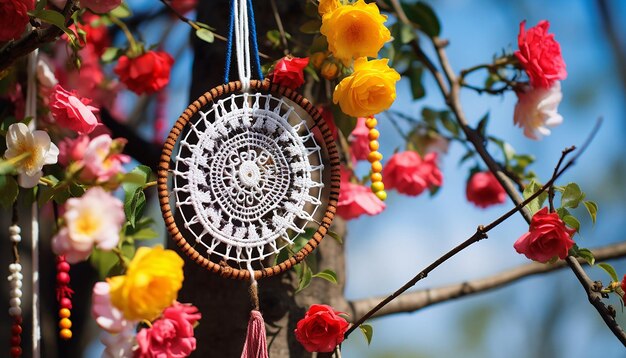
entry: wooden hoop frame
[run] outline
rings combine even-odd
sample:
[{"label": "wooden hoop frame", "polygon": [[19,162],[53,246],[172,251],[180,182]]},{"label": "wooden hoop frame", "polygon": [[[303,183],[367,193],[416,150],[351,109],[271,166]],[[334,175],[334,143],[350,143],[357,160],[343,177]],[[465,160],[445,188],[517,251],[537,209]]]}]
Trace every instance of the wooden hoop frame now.
[{"label": "wooden hoop frame", "polygon": [[[243,279],[251,279],[249,270],[231,267],[223,262],[219,264],[212,262],[201,254],[185,240],[175,222],[170,203],[170,192],[168,188],[168,174],[170,170],[171,155],[177,141],[184,128],[193,116],[203,107],[226,95],[241,91],[242,86],[238,80],[214,88],[206,92],[184,110],[171,130],[163,147],[159,163],[157,185],[160,204],[162,213],[168,232],[181,250],[189,257],[201,266],[226,278]],[[325,121],[318,110],[305,98],[297,92],[288,88],[273,84],[268,81],[251,80],[250,89],[256,91],[269,93],[276,96],[288,98],[304,109],[312,118],[322,135],[328,155],[330,164],[330,188],[329,197],[325,213],[318,228],[312,237],[302,249],[284,261],[274,266],[260,270],[254,270],[255,279],[272,276],[286,271],[301,261],[317,247],[328,231],[336,213],[336,209],[340,187],[340,163],[339,154],[331,132]]]}]

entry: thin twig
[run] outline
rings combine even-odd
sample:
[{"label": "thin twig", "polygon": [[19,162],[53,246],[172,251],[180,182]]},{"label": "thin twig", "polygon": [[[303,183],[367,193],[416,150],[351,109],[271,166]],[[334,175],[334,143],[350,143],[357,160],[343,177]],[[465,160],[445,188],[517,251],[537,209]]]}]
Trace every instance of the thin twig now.
[{"label": "thin twig", "polygon": [[285,31],[283,25],[275,0],[270,0],[270,2],[275,19],[281,38],[283,44],[284,50],[284,54],[287,55],[289,54],[289,48],[287,39]]},{"label": "thin twig", "polygon": [[[549,210],[550,212],[554,212],[554,202],[553,204],[555,192],[554,191],[554,186],[551,186],[548,191]],[[562,155],[556,166],[555,165],[554,173],[558,172],[562,163],[562,161],[564,157],[564,155]],[[573,146],[563,150],[563,154],[567,152],[570,152],[576,149],[574,146]]]}]

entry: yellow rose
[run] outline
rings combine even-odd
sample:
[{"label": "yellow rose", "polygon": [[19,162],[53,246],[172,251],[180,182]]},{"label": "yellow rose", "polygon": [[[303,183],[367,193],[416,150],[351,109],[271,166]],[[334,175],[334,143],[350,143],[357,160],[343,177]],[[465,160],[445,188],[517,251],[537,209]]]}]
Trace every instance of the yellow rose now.
[{"label": "yellow rose", "polygon": [[341,6],[341,4],[339,0],[320,0],[318,6],[318,13],[322,16],[327,13],[334,10],[340,6]]},{"label": "yellow rose", "polygon": [[338,103],[344,113],[354,117],[367,117],[381,112],[389,108],[396,98],[396,91],[395,84],[401,77],[396,71],[388,66],[388,59],[374,60],[369,61],[364,57],[360,57],[354,63],[354,70],[353,74],[343,79],[336,87],[333,96],[333,102]]},{"label": "yellow rose", "polygon": [[328,43],[329,49],[335,57],[348,64],[351,59],[361,57],[377,57],[379,51],[387,41],[391,38],[389,30],[383,25],[386,20],[386,16],[380,14],[378,7],[374,3],[366,4],[363,0],[359,0],[353,4],[340,6],[332,11],[325,13],[322,19],[321,33],[326,36]]},{"label": "yellow rose", "polygon": [[121,311],[127,320],[155,320],[165,308],[169,307],[176,299],[184,278],[183,273],[183,261],[173,250],[164,250],[160,245],[153,248],[140,247],[129,265],[125,275],[117,276],[107,279],[110,285],[110,295],[112,304]]}]

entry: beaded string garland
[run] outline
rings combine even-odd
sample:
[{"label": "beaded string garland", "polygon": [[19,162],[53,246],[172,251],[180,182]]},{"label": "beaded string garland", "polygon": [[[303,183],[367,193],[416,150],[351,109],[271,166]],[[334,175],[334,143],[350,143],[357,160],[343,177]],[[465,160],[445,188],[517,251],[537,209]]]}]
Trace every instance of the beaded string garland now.
[{"label": "beaded string garland", "polygon": [[[267,357],[264,325],[259,309],[256,280],[286,271],[302,260],[316,248],[327,232],[335,215],[340,183],[339,155],[330,130],[320,113],[306,98],[291,89],[263,80],[257,47],[252,0],[232,0],[224,83],[206,92],[186,108],[171,130],[163,148],[158,171],[158,192],[164,220],[169,233],[182,251],[198,264],[223,277],[250,280],[250,291],[253,307],[242,357]],[[270,263],[282,249],[292,244],[297,237],[306,234],[309,239],[306,245],[282,262]],[[228,82],[233,44],[236,50],[236,63],[239,81]],[[252,79],[252,64],[259,79]]]}]

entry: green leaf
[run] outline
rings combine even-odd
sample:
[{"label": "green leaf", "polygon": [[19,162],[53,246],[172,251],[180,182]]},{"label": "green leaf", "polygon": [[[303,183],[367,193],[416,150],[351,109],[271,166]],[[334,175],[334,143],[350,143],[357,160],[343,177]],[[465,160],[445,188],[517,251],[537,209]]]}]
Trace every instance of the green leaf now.
[{"label": "green leaf", "polygon": [[65,24],[65,17],[59,12],[53,10],[49,10],[43,9],[43,10],[32,13],[32,16],[36,17],[43,21],[54,25],[65,31],[67,28]]},{"label": "green leaf", "polygon": [[42,11],[45,7],[47,4],[47,0],[38,0],[34,11],[37,12]]},{"label": "green leaf", "polygon": [[200,27],[213,31],[217,30],[216,29],[204,23],[197,21],[193,22]]},{"label": "green leaf", "polygon": [[369,324],[364,324],[366,323],[362,324],[359,327],[365,338],[368,344],[369,345],[370,345],[373,337],[373,327]]},{"label": "green leaf", "polygon": [[104,63],[108,63],[114,61],[122,55],[123,53],[122,49],[115,47],[109,47],[107,48],[106,48],[101,56],[101,59]]},{"label": "green leaf", "polygon": [[337,275],[336,274],[333,270],[327,269],[326,270],[316,273],[311,277],[320,278],[330,282],[334,284],[338,283]]},{"label": "green leaf", "polygon": [[132,195],[126,195],[124,205],[124,211],[127,219],[131,226],[135,226],[136,221],[141,215],[145,206],[146,200],[145,194],[142,188],[138,187]]},{"label": "green leaf", "polygon": [[340,244],[343,244],[343,241],[341,237],[338,233],[329,230],[328,232],[327,230],[327,235],[328,235],[334,239]]},{"label": "green leaf", "polygon": [[0,175],[10,174],[10,173],[14,172],[15,168],[15,166],[8,161],[4,161],[0,160]]},{"label": "green leaf", "polygon": [[352,131],[356,127],[357,119],[353,117],[347,115],[342,112],[339,106],[333,104],[332,108],[333,116],[336,127],[339,129],[346,139],[348,138]]},{"label": "green leaf", "polygon": [[109,12],[109,15],[119,18],[125,18],[130,17],[132,16],[132,12],[128,5],[124,2],[121,5]]},{"label": "green leaf", "polygon": [[590,216],[593,223],[594,225],[596,222],[598,209],[598,205],[595,202],[591,201],[584,201],[583,203],[587,210]]},{"label": "green leaf", "polygon": [[[542,208],[544,203],[548,196],[548,193],[544,191],[536,198],[526,205],[526,206],[533,215]],[[537,182],[533,179],[525,188],[523,194],[524,199],[528,198],[540,189],[542,186]]]},{"label": "green leaf", "polygon": [[195,35],[200,39],[208,43],[213,43],[215,38],[214,33],[211,31],[207,29],[203,28],[200,28],[195,31]]},{"label": "green leaf", "polygon": [[561,206],[566,207],[572,208],[576,208],[584,198],[585,194],[581,190],[579,186],[575,183],[569,183],[565,188],[561,198]]},{"label": "green leaf", "polygon": [[13,176],[7,175],[2,175],[0,178],[0,205],[5,208],[9,208],[15,201],[17,197],[19,192],[19,188],[17,182]]},{"label": "green leaf", "polygon": [[299,276],[299,286],[295,293],[297,293],[303,290],[309,286],[312,279],[312,272],[310,268],[305,264],[301,262],[301,263],[296,266],[301,266],[301,273]]},{"label": "green leaf", "polygon": [[414,100],[420,99],[425,96],[426,92],[422,82],[423,67],[413,62],[408,72],[408,77],[410,81],[412,95]]},{"label": "green leaf", "polygon": [[423,2],[418,2],[416,3],[402,3],[402,7],[406,14],[409,20],[417,25],[421,31],[431,37],[439,36],[441,29],[441,24],[436,14],[430,6]]},{"label": "green leaf", "polygon": [[150,240],[158,237],[159,235],[153,228],[147,227],[149,228],[143,228],[139,230],[138,230],[131,235],[126,237],[132,238],[134,240]]},{"label": "green leaf", "polygon": [[304,33],[307,34],[314,34],[319,33],[321,25],[322,25],[321,19],[313,19],[306,22],[300,26],[299,30]]},{"label": "green leaf", "polygon": [[476,130],[478,133],[482,138],[486,138],[487,128],[489,121],[489,112],[487,112],[479,121],[477,125]]},{"label": "green leaf", "polygon": [[579,220],[575,217],[571,215],[565,215],[562,219],[565,224],[570,227],[576,229],[576,233],[580,231],[580,224]]},{"label": "green leaf", "polygon": [[589,265],[593,266],[595,262],[595,259],[592,252],[589,249],[585,248],[581,248],[576,250],[575,255],[576,256],[584,259]]},{"label": "green leaf", "polygon": [[609,274],[613,282],[620,282],[620,281],[616,272],[612,265],[602,262],[604,263],[598,263],[597,266],[601,268]]},{"label": "green leaf", "polygon": [[460,130],[458,125],[457,122],[452,119],[449,111],[443,111],[439,113],[439,118],[444,128],[448,130],[454,137],[458,137]]},{"label": "green leaf", "polygon": [[473,157],[476,153],[472,150],[468,150],[465,154],[459,161],[458,165],[460,166],[462,164],[466,161]]}]

